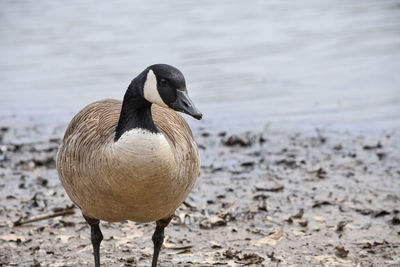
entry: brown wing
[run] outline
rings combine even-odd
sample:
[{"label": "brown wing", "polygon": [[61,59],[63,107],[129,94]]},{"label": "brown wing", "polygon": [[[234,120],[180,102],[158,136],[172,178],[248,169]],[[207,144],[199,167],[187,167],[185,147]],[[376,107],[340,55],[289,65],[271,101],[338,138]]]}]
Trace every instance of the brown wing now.
[{"label": "brown wing", "polygon": [[71,121],[65,133],[62,145],[60,146],[57,157],[57,168],[61,181],[66,189],[74,184],[75,178],[84,175],[89,168],[96,168],[95,163],[96,154],[113,141],[116,126],[118,122],[121,108],[121,101],[106,99],[90,104],[80,111]]},{"label": "brown wing", "polygon": [[191,129],[184,119],[176,112],[172,110],[153,105],[152,111],[153,119],[157,127],[164,135],[169,142],[174,151],[178,172],[178,176],[187,181],[185,190],[189,193],[199,173],[199,167],[200,165],[197,147]]},{"label": "brown wing", "polygon": [[152,114],[154,122],[157,127],[171,143],[176,147],[178,143],[183,142],[189,143],[193,142],[193,135],[191,130],[189,126],[182,116],[173,110],[164,108],[156,105],[152,105]]},{"label": "brown wing", "polygon": [[80,138],[90,141],[93,138],[100,138],[101,143],[108,140],[115,135],[115,129],[118,122],[122,104],[122,102],[118,100],[110,99],[107,99],[99,101],[90,104],[83,109],[73,118],[68,127],[65,133],[64,137],[64,141],[67,141],[74,133],[78,132]]}]

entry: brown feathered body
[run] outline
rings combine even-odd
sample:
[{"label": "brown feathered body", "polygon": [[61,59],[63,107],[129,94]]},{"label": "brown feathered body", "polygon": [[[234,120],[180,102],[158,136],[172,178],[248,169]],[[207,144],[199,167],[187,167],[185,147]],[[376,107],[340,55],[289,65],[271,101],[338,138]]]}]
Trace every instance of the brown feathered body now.
[{"label": "brown feathered body", "polygon": [[72,200],[82,211],[84,215],[92,218],[109,221],[133,220],[139,222],[148,222],[170,217],[187,196],[192,188],[199,173],[199,162],[198,151],[191,131],[185,120],[174,111],[152,104],[152,115],[154,122],[160,133],[151,133],[142,129],[134,129],[124,133],[118,140],[114,141],[116,128],[118,123],[122,102],[115,100],[107,99],[90,104],[78,113],[69,124],[57,156],[57,168],[60,179],[67,193]]}]

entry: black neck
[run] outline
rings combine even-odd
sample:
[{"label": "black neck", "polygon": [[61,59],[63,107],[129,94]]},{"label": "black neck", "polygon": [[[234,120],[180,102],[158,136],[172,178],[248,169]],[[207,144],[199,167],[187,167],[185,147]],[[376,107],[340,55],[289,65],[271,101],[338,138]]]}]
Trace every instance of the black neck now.
[{"label": "black neck", "polygon": [[118,141],[119,138],[127,131],[137,128],[145,129],[153,133],[157,133],[159,132],[153,121],[152,117],[151,108],[151,103],[146,100],[143,96],[142,87],[143,89],[143,81],[138,77],[132,81],[125,94],[123,102],[119,120],[116,130],[114,141]]}]

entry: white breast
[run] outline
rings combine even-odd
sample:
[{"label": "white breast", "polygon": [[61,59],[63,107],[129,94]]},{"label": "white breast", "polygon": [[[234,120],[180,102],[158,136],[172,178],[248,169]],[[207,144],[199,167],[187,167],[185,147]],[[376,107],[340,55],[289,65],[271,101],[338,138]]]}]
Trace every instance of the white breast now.
[{"label": "white breast", "polygon": [[135,169],[135,174],[139,174],[149,176],[160,171],[168,172],[175,164],[173,155],[169,144],[163,134],[159,133],[152,133],[143,129],[132,129],[132,130],[125,132],[111,148],[111,153],[110,157],[114,160],[116,160],[120,168],[128,170],[136,167],[140,169]]}]

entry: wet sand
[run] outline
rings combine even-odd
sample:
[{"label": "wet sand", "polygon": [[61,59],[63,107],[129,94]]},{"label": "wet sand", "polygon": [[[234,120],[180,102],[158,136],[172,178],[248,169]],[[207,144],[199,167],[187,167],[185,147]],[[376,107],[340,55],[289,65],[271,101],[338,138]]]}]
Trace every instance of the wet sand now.
[{"label": "wet sand", "polygon": [[[200,176],[191,194],[176,212],[176,216],[166,230],[166,238],[160,258],[160,266],[212,266],[216,265],[239,266],[367,266],[399,266],[400,262],[400,141],[400,131],[366,135],[325,130],[299,131],[268,128],[259,131],[243,132],[236,135],[229,132],[213,132],[197,127],[194,131],[199,145],[202,162]],[[93,264],[90,231],[79,211],[67,197],[57,177],[54,160],[63,130],[63,126],[47,130],[51,135],[44,138],[38,125],[21,128],[3,126],[0,131],[0,266],[87,266]],[[151,262],[153,223],[141,224],[126,221],[119,223],[101,223],[104,239],[101,246],[102,266],[148,266]],[[13,225],[27,218],[64,211],[71,214],[19,225]]]}]

